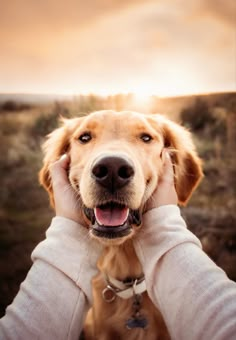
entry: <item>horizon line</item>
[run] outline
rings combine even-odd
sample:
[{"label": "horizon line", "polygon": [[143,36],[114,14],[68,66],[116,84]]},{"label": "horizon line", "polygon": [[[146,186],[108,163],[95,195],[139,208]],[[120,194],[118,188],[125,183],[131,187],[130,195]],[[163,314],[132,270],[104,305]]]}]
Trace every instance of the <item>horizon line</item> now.
[{"label": "horizon line", "polygon": [[[104,94],[96,92],[89,92],[73,93],[51,92],[17,92],[3,91],[5,92],[0,92],[0,95],[6,95],[10,96],[13,95],[24,96],[22,95],[28,96],[26,95],[33,96],[45,96],[66,97],[70,98],[82,96],[94,96],[106,98],[106,97],[120,95],[127,96],[129,95],[137,97],[142,97],[142,95],[138,93],[132,92],[113,92]],[[188,93],[174,94],[163,95],[155,94],[145,95],[145,97],[149,98],[153,97],[164,98],[175,98],[179,97],[196,96],[202,96],[206,95],[219,94],[236,93],[236,89],[234,90],[230,90],[208,91]]]}]

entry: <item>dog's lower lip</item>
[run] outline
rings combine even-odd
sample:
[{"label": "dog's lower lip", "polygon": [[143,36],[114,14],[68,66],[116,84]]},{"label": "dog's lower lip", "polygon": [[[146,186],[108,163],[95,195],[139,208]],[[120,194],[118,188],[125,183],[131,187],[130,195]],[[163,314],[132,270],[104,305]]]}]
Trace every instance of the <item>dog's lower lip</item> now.
[{"label": "dog's lower lip", "polygon": [[97,222],[93,227],[93,229],[99,232],[99,231],[108,233],[110,232],[114,233],[118,233],[123,231],[127,229],[128,227],[129,229],[129,225],[125,224],[120,226],[108,227],[109,226],[99,225]]},{"label": "dog's lower lip", "polygon": [[111,227],[111,226],[106,227],[108,226],[99,225],[96,221],[95,223],[92,227],[92,232],[95,236],[103,238],[111,239],[120,238],[128,235],[131,231],[131,226],[127,223],[123,224],[125,225]]}]

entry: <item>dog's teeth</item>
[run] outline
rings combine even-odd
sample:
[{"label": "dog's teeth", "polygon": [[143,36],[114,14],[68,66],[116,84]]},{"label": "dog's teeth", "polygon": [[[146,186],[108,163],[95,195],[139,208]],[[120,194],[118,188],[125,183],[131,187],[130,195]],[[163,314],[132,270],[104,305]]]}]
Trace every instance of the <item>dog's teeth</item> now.
[{"label": "dog's teeth", "polygon": [[97,208],[94,209],[95,218],[98,224],[102,226],[103,224],[99,219],[97,212]]}]

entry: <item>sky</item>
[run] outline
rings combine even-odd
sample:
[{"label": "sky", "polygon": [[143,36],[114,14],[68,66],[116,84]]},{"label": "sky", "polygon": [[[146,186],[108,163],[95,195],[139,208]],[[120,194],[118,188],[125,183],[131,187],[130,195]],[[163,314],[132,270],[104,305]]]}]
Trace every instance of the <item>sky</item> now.
[{"label": "sky", "polygon": [[102,95],[133,92],[140,96],[157,95],[163,96],[230,91],[236,91],[236,0],[85,0],[42,0],[38,1],[28,0],[0,0],[0,93],[36,93],[79,94],[93,93]]}]

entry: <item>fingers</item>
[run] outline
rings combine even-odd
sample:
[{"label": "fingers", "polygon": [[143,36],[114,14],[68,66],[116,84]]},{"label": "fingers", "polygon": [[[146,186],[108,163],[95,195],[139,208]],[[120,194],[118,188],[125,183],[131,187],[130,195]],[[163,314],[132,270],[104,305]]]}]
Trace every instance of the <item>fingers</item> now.
[{"label": "fingers", "polygon": [[163,150],[163,154],[162,156],[164,164],[163,169],[163,173],[161,179],[162,182],[165,181],[171,184],[174,184],[174,172],[173,165],[169,152],[165,149]]},{"label": "fingers", "polygon": [[176,205],[178,203],[178,199],[174,183],[174,173],[173,166],[169,152],[165,149],[164,148],[162,156],[163,162],[163,171],[158,183],[157,187],[152,196],[151,199],[148,200],[147,205],[147,210],[148,210],[159,207],[164,205],[168,205],[172,204]]},{"label": "fingers", "polygon": [[53,191],[54,195],[55,207],[56,215],[67,218],[73,220],[82,225],[84,225],[84,218],[80,208],[78,204],[77,196],[70,183],[68,177],[68,173],[70,162],[70,157],[65,154],[58,160],[51,165],[50,170],[52,181]]},{"label": "fingers", "polygon": [[52,164],[50,168],[50,171],[52,179],[52,184],[54,188],[56,185],[61,184],[59,185],[68,184],[68,178],[67,171],[69,167],[70,159],[68,155],[66,154],[64,154],[60,159]]},{"label": "fingers", "polygon": [[59,160],[57,161],[58,165],[67,170],[69,165],[70,159],[69,155],[67,154],[63,154]]}]

